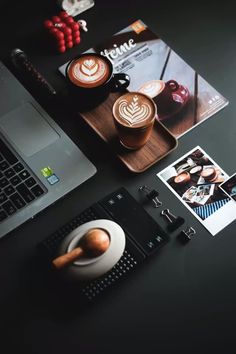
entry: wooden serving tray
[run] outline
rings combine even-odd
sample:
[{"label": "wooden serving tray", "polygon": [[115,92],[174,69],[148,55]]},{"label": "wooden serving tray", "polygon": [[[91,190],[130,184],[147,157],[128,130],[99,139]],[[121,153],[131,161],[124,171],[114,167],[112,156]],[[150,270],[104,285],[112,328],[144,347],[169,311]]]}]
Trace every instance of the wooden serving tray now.
[{"label": "wooden serving tray", "polygon": [[114,151],[118,157],[128,168],[130,170],[134,172],[139,173],[144,171],[167,155],[177,147],[178,143],[175,137],[171,134],[169,130],[163,126],[163,124],[156,120],[152,134],[148,142],[140,150],[128,150],[121,146],[118,139],[112,115],[112,107],[114,102],[120,95],[120,93],[112,93],[103,103],[94,109],[89,111],[80,113],[82,117],[92,128]]}]

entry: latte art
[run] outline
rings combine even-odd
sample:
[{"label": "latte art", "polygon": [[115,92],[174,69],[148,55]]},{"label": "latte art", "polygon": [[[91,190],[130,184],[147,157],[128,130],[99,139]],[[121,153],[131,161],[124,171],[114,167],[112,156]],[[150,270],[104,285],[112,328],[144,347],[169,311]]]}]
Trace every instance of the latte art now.
[{"label": "latte art", "polygon": [[159,80],[154,80],[147,82],[140,87],[138,91],[147,95],[152,98],[153,98],[159,94],[161,92],[162,92],[165,86],[165,84],[163,81]]},{"label": "latte art", "polygon": [[96,87],[101,85],[106,82],[110,75],[111,71],[109,64],[104,60],[98,56],[94,55],[85,55],[77,59],[72,62],[68,69],[68,75],[71,81],[78,86],[85,87]]},{"label": "latte art", "polygon": [[121,100],[119,104],[118,111],[121,118],[127,122],[131,126],[144,121],[149,117],[151,112],[151,106],[144,103],[139,102],[139,99],[137,95],[135,95],[130,103],[125,99]]}]

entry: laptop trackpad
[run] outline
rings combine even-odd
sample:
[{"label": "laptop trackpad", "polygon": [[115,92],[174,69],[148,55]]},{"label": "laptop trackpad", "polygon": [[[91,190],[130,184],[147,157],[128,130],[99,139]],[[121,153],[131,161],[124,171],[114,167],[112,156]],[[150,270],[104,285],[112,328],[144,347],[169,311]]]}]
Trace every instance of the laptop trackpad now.
[{"label": "laptop trackpad", "polygon": [[14,145],[26,156],[30,156],[38,152],[46,147],[51,144],[60,137],[56,131],[49,124],[40,112],[31,104],[27,103],[8,113],[0,118],[0,128],[14,147]]}]

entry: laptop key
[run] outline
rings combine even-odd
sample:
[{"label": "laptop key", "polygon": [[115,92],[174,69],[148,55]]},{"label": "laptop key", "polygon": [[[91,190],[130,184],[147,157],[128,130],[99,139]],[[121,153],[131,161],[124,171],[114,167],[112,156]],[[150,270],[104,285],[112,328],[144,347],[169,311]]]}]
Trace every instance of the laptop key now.
[{"label": "laptop key", "polygon": [[10,179],[10,183],[14,186],[15,186],[20,183],[21,183],[21,178],[20,180],[19,176],[16,175]]},{"label": "laptop key", "polygon": [[26,186],[30,188],[36,184],[36,182],[34,178],[32,177],[31,177],[25,181],[25,184],[28,185]]},{"label": "laptop key", "polygon": [[3,161],[3,157],[0,153],[0,161]]},{"label": "laptop key", "polygon": [[0,170],[2,171],[6,170],[9,166],[9,163],[7,161],[4,161],[0,162]]},{"label": "laptop key", "polygon": [[26,205],[26,204],[19,194],[17,193],[14,194],[9,197],[9,198],[13,203],[16,207],[18,209],[20,209]]},{"label": "laptop key", "polygon": [[30,177],[30,174],[27,170],[23,170],[23,171],[19,173],[20,178],[23,180],[24,180],[29,177]]},{"label": "laptop key", "polygon": [[9,196],[10,195],[15,192],[15,188],[14,190],[13,186],[10,185],[8,186],[4,189],[5,194]]},{"label": "laptop key", "polygon": [[11,151],[4,142],[0,139],[0,149],[1,153],[5,158],[11,165],[16,163],[18,160],[17,158]]},{"label": "laptop key", "polygon": [[0,211],[0,222],[7,218],[7,215],[5,211],[1,210]]},{"label": "laptop key", "polygon": [[2,178],[4,176],[2,172],[0,170],[0,178]]},{"label": "laptop key", "polygon": [[0,193],[0,204],[5,202],[7,200],[7,196],[3,193]]},{"label": "laptop key", "polygon": [[9,183],[9,182],[6,178],[2,178],[1,180],[0,178],[0,188],[5,188]]},{"label": "laptop key", "polygon": [[11,215],[17,211],[17,210],[14,205],[13,205],[11,201],[9,201],[5,202],[3,205],[2,203],[2,207],[7,214],[10,215]]},{"label": "laptop key", "polygon": [[24,168],[24,167],[20,162],[18,163],[13,167],[15,171],[15,172],[19,172],[23,170]]},{"label": "laptop key", "polygon": [[26,187],[24,183],[22,183],[16,187],[17,192],[22,196],[24,200],[28,203],[35,199],[34,195],[30,192],[30,190]]},{"label": "laptop key", "polygon": [[14,170],[11,168],[7,170],[4,172],[5,175],[8,179],[14,176],[15,174]]},{"label": "laptop key", "polygon": [[34,194],[37,198],[38,197],[43,194],[44,194],[44,192],[42,188],[38,185],[37,185],[35,186],[30,190],[34,193]]}]

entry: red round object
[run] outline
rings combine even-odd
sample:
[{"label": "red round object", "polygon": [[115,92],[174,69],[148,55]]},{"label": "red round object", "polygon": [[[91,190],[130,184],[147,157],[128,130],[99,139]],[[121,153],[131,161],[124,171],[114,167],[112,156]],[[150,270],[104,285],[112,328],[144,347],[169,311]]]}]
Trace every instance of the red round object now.
[{"label": "red round object", "polygon": [[57,28],[53,27],[49,29],[49,33],[53,35],[54,35],[59,32],[60,32]]},{"label": "red round object", "polygon": [[77,37],[73,39],[74,44],[76,44],[76,45],[80,43],[81,39],[80,37]]},{"label": "red round object", "polygon": [[63,28],[62,29],[63,33],[66,35],[71,35],[72,33],[72,32],[71,28],[67,27]]},{"label": "red round object", "polygon": [[58,31],[53,34],[57,40],[61,40],[64,39],[64,35],[63,32],[62,32],[58,30]]},{"label": "red round object", "polygon": [[73,46],[73,42],[72,41],[68,41],[67,43],[66,41],[66,48],[72,48]]},{"label": "red round object", "polygon": [[58,48],[64,46],[65,46],[65,40],[63,39],[57,41],[57,46]]},{"label": "red round object", "polygon": [[73,37],[75,38],[76,37],[80,37],[80,31],[78,30],[74,32],[72,32]]},{"label": "red round object", "polygon": [[47,29],[49,29],[53,27],[53,22],[49,20],[45,20],[44,23],[44,27]]},{"label": "red round object", "polygon": [[59,13],[59,17],[62,19],[64,19],[68,17],[69,16],[66,11],[62,11]]},{"label": "red round object", "polygon": [[58,51],[61,53],[65,52],[66,51],[66,47],[64,46],[60,46],[62,47],[58,47]]},{"label": "red round object", "polygon": [[76,31],[80,30],[78,29],[80,28],[78,23],[76,22],[74,22],[70,24],[69,25],[73,32]]},{"label": "red round object", "polygon": [[65,41],[68,42],[73,41],[73,39],[72,35],[67,35],[69,36],[65,36]]},{"label": "red round object", "polygon": [[60,23],[61,22],[61,18],[58,16],[54,16],[50,19],[52,19],[53,23]]},{"label": "red round object", "polygon": [[71,26],[72,23],[76,23],[75,22],[72,16],[69,16],[67,17],[63,20],[67,23],[66,24]]}]

